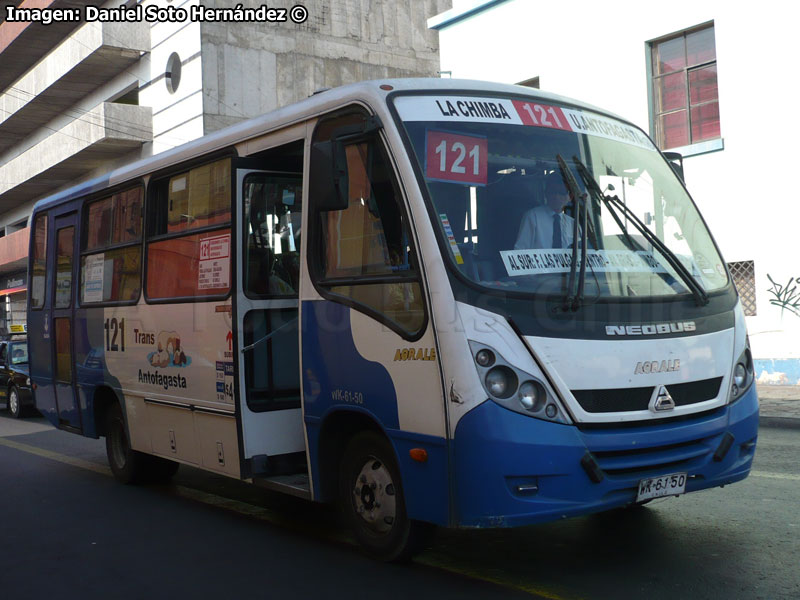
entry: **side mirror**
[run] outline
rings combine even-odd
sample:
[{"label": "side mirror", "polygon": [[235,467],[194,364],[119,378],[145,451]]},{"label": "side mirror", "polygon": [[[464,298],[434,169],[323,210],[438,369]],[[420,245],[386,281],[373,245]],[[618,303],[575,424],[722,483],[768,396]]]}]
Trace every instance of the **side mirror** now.
[{"label": "side mirror", "polygon": [[683,157],[680,153],[676,152],[663,152],[664,157],[667,159],[671,167],[678,177],[685,183],[684,173],[683,166]]},{"label": "side mirror", "polygon": [[310,159],[309,186],[309,200],[318,210],[325,211],[345,210],[349,205],[348,193],[349,187],[346,157],[343,144],[338,141],[325,141],[312,144]]}]

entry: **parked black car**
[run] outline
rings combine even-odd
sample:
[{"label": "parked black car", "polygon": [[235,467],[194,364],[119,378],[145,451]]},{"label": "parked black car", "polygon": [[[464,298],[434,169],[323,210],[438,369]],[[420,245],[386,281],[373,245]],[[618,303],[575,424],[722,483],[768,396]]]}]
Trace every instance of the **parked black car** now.
[{"label": "parked black car", "polygon": [[31,410],[34,405],[29,373],[27,340],[13,340],[0,341],[0,399],[6,399],[8,410],[13,417],[20,418],[26,411]]}]

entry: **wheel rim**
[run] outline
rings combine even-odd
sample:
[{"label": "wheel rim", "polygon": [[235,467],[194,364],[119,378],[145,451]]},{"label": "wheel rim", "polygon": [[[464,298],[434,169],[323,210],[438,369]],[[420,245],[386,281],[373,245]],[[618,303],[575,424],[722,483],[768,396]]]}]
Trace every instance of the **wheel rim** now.
[{"label": "wheel rim", "polygon": [[370,530],[378,534],[387,534],[392,528],[396,518],[396,490],[390,472],[384,463],[375,457],[370,456],[363,466],[355,480],[353,488],[353,504],[356,513]]},{"label": "wheel rim", "polygon": [[19,399],[16,390],[12,389],[9,396],[9,408],[11,413],[15,415],[18,414],[20,408],[19,405]]},{"label": "wheel rim", "polygon": [[120,421],[114,421],[114,425],[111,432],[109,434],[111,437],[111,454],[116,466],[121,469],[125,467],[127,460],[127,440],[123,425]]}]

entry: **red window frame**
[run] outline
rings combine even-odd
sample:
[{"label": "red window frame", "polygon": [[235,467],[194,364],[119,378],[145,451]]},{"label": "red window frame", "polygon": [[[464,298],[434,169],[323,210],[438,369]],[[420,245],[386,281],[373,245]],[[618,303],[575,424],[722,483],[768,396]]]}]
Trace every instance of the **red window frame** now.
[{"label": "red window frame", "polygon": [[684,31],[674,36],[651,42],[653,111],[654,132],[658,146],[664,150],[721,138],[714,26],[710,24]]}]

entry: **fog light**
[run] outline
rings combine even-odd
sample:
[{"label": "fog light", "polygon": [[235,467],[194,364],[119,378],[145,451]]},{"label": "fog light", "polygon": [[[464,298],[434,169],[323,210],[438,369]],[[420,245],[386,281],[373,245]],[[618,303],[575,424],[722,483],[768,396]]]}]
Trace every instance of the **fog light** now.
[{"label": "fog light", "polygon": [[553,418],[555,417],[557,413],[557,409],[555,405],[553,404],[548,404],[545,410],[545,414],[546,414],[548,418]]}]

